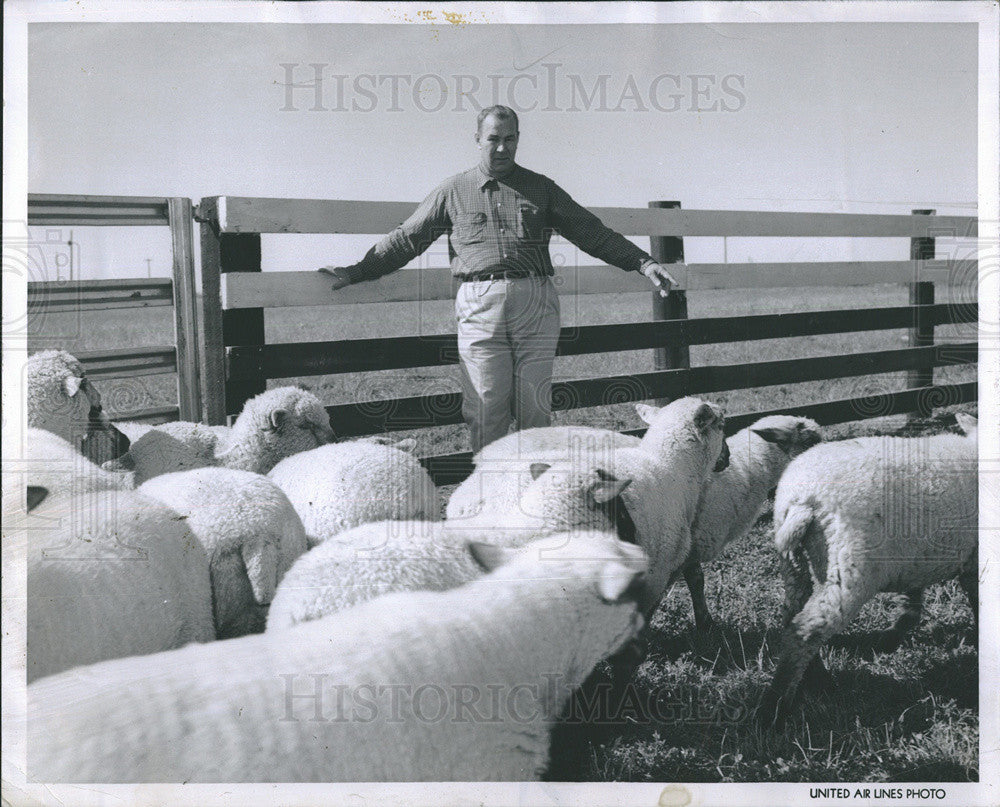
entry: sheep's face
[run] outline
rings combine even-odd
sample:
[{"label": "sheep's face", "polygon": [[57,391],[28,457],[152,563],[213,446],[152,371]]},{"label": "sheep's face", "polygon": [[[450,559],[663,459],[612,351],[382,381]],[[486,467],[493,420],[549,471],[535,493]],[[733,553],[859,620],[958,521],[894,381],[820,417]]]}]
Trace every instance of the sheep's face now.
[{"label": "sheep's face", "polygon": [[239,435],[249,420],[255,420],[265,442],[276,460],[332,442],[334,435],[325,408],[316,396],[309,392],[295,387],[286,387],[267,391],[246,404],[244,411],[249,417],[240,416],[234,426],[230,447],[240,441]]},{"label": "sheep's face", "polygon": [[265,431],[266,440],[282,458],[304,451],[314,449],[325,442],[317,433],[315,426],[310,422],[285,409],[272,410],[268,426]]},{"label": "sheep's face", "polygon": [[79,361],[64,351],[44,351],[30,357],[26,366],[29,395],[29,425],[49,431],[62,437],[81,450],[85,456],[97,463],[117,458],[128,449],[128,440],[108,420],[103,411],[100,394],[87,378]]},{"label": "sheep's face", "polygon": [[725,417],[721,407],[694,397],[686,397],[674,401],[661,409],[640,403],[636,405],[637,414],[650,426],[642,442],[655,451],[673,451],[682,444],[696,442],[702,446],[711,458],[710,467],[717,471],[722,470],[729,465],[729,453],[724,438]]},{"label": "sheep's face", "polygon": [[335,434],[330,424],[330,418],[321,402],[310,393],[306,393],[307,397],[303,397],[300,404],[296,409],[301,429],[309,430],[318,446],[333,442],[335,438]]},{"label": "sheep's face", "polygon": [[518,549],[508,550],[478,545],[469,546],[474,556],[484,568],[491,569],[493,578],[520,581],[536,579],[557,581],[565,596],[572,598],[576,606],[574,624],[576,630],[563,638],[573,645],[571,676],[585,677],[598,661],[616,652],[637,636],[645,621],[637,603],[644,597],[648,559],[642,548],[621,541],[608,531],[574,531],[551,534]]},{"label": "sheep's face", "polygon": [[[82,368],[76,360],[61,351],[46,351],[30,357],[26,365],[28,396],[28,425],[57,434],[76,446],[88,429],[92,405],[88,392],[96,392],[85,382]],[[98,397],[97,406],[101,405]]]},{"label": "sheep's face", "polygon": [[692,411],[691,421],[694,435],[699,443],[705,448],[708,462],[713,471],[719,472],[729,466],[730,455],[728,446],[725,440],[725,418],[722,408],[704,401]]},{"label": "sheep's face", "polygon": [[521,496],[519,511],[533,520],[538,520],[541,532],[569,531],[578,529],[618,531],[622,539],[635,540],[635,527],[620,496],[631,483],[631,479],[619,479],[602,468],[592,467],[581,469],[569,463],[560,463],[550,466],[544,462],[531,465],[533,481]]}]

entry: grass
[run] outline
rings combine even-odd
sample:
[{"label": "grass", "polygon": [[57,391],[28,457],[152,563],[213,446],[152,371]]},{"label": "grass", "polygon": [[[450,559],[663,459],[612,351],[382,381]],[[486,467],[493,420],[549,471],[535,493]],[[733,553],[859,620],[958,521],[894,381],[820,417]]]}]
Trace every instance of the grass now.
[{"label": "grass", "polygon": [[872,644],[879,631],[890,627],[895,596],[879,595],[821,655],[836,684],[829,691],[805,693],[797,714],[781,732],[759,728],[751,712],[767,686],[779,634],[778,614],[782,593],[771,537],[770,515],[765,516],[716,563],[706,569],[706,594],[721,629],[707,636],[695,633],[687,589],[679,583],[667,597],[652,620],[650,653],[628,685],[617,684],[604,668],[594,676],[621,694],[600,721],[584,725],[566,719],[556,728],[550,779],[575,781],[786,782],[831,782],[976,781],[978,777],[978,654],[969,641],[973,616],[959,587],[953,582],[930,588],[921,625],[894,653],[873,653]]},{"label": "grass", "polygon": [[[796,781],[825,782],[975,781],[978,777],[978,655],[968,641],[973,619],[962,594],[954,582],[930,588],[922,624],[900,648],[889,654],[872,652],[872,639],[891,624],[892,596],[877,597],[822,655],[837,684],[830,691],[806,693],[798,713],[783,732],[762,731],[750,718],[750,709],[767,687],[778,637],[778,609],[782,593],[772,546],[770,515],[764,515],[747,536],[706,569],[706,595],[722,630],[706,637],[695,634],[685,586],[676,586],[653,617],[650,654],[627,685],[599,668],[594,679],[619,697],[598,721],[563,720],[553,735],[549,780],[725,782]],[[453,316],[448,302],[286,310],[267,313],[267,339],[273,342],[313,341],[454,331]],[[172,316],[169,309],[150,309],[138,317],[131,311],[100,312],[83,321],[67,314],[36,316],[29,325],[30,350],[59,346],[71,351],[172,343]],[[906,304],[906,288],[885,286],[860,289],[783,290],[775,296],[728,291],[691,294],[690,317],[718,316]],[[898,348],[906,344],[900,330],[694,347],[691,364],[732,363]],[[453,366],[294,379],[317,392],[326,403],[427,394],[458,389]],[[754,411],[902,388],[903,373],[736,391],[710,396],[732,412]],[[98,382],[110,412],[175,403],[176,377],[158,376]],[[563,325],[637,321],[650,318],[650,295],[622,295],[563,305]],[[557,359],[557,380],[652,371],[650,350]],[[556,423],[579,423],[620,430],[641,426],[631,403],[556,413]],[[420,455],[468,449],[464,426],[415,431]],[[896,431],[906,420],[896,416],[827,428],[827,438]],[[973,341],[975,325],[937,328],[937,341]],[[936,369],[937,382],[973,380],[975,366]],[[945,408],[917,429],[940,432],[950,422]],[[938,290],[938,301],[949,302],[949,289]]]}]

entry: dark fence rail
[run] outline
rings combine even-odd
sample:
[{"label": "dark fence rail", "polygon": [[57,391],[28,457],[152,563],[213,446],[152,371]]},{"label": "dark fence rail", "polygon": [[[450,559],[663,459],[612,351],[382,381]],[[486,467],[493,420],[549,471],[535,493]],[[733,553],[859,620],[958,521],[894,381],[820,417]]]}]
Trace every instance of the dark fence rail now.
[{"label": "dark fence rail", "polygon": [[[680,320],[672,320],[563,328],[557,348],[557,355],[565,356],[661,347],[664,343],[688,346],[839,333],[908,328],[917,320],[929,326],[976,322],[976,307],[937,304],[928,306],[910,306]],[[458,363],[457,335],[449,334],[230,347],[226,349],[230,379],[263,378],[271,379],[377,370],[400,369]]]}]

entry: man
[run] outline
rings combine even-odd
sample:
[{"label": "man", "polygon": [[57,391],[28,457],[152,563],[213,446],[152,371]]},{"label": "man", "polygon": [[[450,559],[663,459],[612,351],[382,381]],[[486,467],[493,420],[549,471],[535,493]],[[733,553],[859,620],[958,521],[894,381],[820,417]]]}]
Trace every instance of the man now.
[{"label": "man", "polygon": [[477,119],[476,142],[481,153],[478,165],[445,181],[424,200],[409,219],[373,247],[359,263],[345,267],[325,267],[319,270],[335,277],[333,289],[392,273],[426,250],[436,238],[447,231],[452,273],[463,280],[457,295],[456,308],[464,417],[470,427],[473,452],[507,434],[512,416],[518,429],[550,425],[551,412],[551,377],[560,328],[558,296],[552,281],[553,269],[547,245],[553,230],[592,256],[628,271],[642,271],[664,296],[676,281],[662,265],[572,200],[554,181],[514,163],[519,137],[517,113],[505,106],[483,108]]}]

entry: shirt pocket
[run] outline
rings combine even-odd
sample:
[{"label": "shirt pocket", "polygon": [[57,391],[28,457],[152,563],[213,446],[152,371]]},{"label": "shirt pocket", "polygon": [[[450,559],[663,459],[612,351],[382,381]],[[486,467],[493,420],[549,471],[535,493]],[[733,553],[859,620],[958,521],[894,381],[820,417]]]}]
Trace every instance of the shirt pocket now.
[{"label": "shirt pocket", "polygon": [[458,214],[455,218],[452,232],[454,240],[461,244],[473,244],[485,242],[487,217],[484,212]]},{"label": "shirt pocket", "polygon": [[540,243],[543,239],[543,215],[541,210],[537,207],[531,204],[525,203],[520,203],[518,207],[518,217],[517,221],[518,231],[518,235],[521,239]]}]

